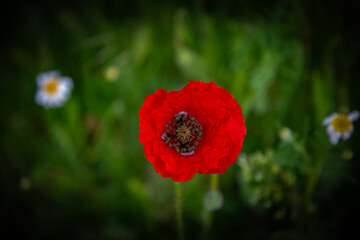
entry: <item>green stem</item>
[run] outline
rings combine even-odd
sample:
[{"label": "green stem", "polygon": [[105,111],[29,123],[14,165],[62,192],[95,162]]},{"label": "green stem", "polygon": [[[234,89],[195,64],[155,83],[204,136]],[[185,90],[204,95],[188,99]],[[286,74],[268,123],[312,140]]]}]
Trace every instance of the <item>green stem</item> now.
[{"label": "green stem", "polygon": [[211,179],[210,186],[211,190],[214,190],[218,189],[218,174],[211,174]]},{"label": "green stem", "polygon": [[181,186],[179,182],[175,182],[175,191],[176,209],[176,218],[177,224],[178,236],[179,240],[183,240],[185,239],[184,232],[183,218],[182,207],[182,199],[181,190]]}]

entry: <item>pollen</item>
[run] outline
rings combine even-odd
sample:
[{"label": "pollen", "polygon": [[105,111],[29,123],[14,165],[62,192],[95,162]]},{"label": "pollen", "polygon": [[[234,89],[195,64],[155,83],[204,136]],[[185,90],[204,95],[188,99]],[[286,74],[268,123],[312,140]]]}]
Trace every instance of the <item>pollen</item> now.
[{"label": "pollen", "polygon": [[342,114],[338,114],[332,121],[332,123],[331,123],[335,131],[338,132],[344,133],[350,130],[351,124],[351,122],[347,116],[348,115]]},{"label": "pollen", "polygon": [[43,88],[46,93],[51,94],[51,95],[56,93],[58,89],[58,87],[59,81],[55,78],[50,79],[48,82],[45,83]]},{"label": "pollen", "polygon": [[198,145],[202,135],[202,127],[195,118],[191,116],[184,112],[180,112],[180,113],[174,116],[174,120],[169,120],[165,126],[165,132],[162,137],[162,138],[168,146],[175,149],[175,150],[183,155],[189,155],[193,153],[195,149]]},{"label": "pollen", "polygon": [[185,143],[190,139],[191,135],[191,128],[185,124],[180,126],[175,130],[177,139],[179,140],[183,143]]}]

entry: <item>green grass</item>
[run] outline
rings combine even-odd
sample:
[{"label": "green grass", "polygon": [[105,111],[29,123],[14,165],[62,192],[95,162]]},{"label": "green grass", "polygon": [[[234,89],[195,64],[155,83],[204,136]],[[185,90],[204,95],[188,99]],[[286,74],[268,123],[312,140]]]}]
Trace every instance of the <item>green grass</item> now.
[{"label": "green grass", "polygon": [[[138,142],[139,124],[138,112],[146,96],[161,88],[168,90],[179,90],[190,80],[212,81],[231,92],[241,106],[246,120],[247,132],[242,153],[247,153],[246,168],[236,163],[219,177],[219,188],[225,199],[223,208],[210,215],[203,207],[203,197],[210,187],[210,175],[197,175],[190,181],[182,184],[186,235],[195,239],[208,236],[218,237],[234,230],[244,239],[264,239],[286,228],[304,237],[308,231],[317,233],[307,221],[314,218],[324,198],[334,193],[344,179],[352,177],[349,168],[351,161],[345,161],[341,154],[345,149],[354,148],[358,133],[351,140],[332,147],[321,123],[323,118],[344,106],[359,106],[358,102],[350,105],[352,89],[344,83],[337,85],[330,60],[326,59],[327,68],[313,67],[304,40],[296,34],[288,34],[294,22],[284,23],[275,19],[270,21],[258,16],[255,20],[239,19],[179,8],[153,17],[131,17],[120,21],[108,18],[101,10],[79,16],[69,11],[59,11],[54,20],[23,32],[29,40],[19,41],[9,49],[10,64],[6,76],[11,82],[1,83],[9,89],[4,97],[3,118],[5,118],[1,142],[5,163],[2,172],[4,191],[9,193],[3,204],[19,211],[7,214],[13,219],[23,218],[25,222],[18,220],[34,239],[68,237],[82,239],[139,239],[148,238],[169,239],[175,236],[174,186],[171,180],[162,178],[145,158],[142,145]],[[57,69],[74,80],[74,90],[69,101],[62,108],[47,110],[35,104],[34,95],[36,90],[35,77],[38,72]],[[289,126],[294,137],[289,141],[279,139],[279,130]],[[262,219],[263,233],[251,230],[257,223],[257,218]],[[22,177],[32,182],[29,189],[19,186]],[[109,77],[108,71],[116,73]]]}]

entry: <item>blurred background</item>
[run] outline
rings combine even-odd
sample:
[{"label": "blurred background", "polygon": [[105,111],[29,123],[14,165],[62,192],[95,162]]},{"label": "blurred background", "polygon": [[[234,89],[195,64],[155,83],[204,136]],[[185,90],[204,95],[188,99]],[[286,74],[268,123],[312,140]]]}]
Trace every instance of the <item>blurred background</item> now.
[{"label": "blurred background", "polygon": [[[216,194],[207,194],[211,188],[211,176],[198,174],[190,181],[182,184],[185,235],[189,239],[344,239],[351,235],[353,239],[360,238],[359,229],[354,226],[360,215],[359,172],[360,121],[354,123],[355,130],[351,138],[334,146],[330,144],[322,119],[334,112],[360,110],[359,92],[360,34],[356,20],[360,13],[354,1],[299,0],[189,1],[107,1],[93,0],[78,2],[65,0],[37,1],[23,3],[13,2],[2,7],[1,22],[2,35],[1,39],[0,124],[0,175],[1,229],[2,239],[176,239],[174,184],[171,180],[162,178],[145,158],[143,148],[138,139],[139,123],[138,112],[146,96],[161,88],[167,90],[179,90],[191,80],[212,81],[231,92],[241,106],[246,120],[247,134],[239,160],[219,176]],[[73,79],[74,87],[70,99],[59,109],[46,109],[35,103],[34,98],[37,87],[35,80],[36,74],[54,69]]]}]

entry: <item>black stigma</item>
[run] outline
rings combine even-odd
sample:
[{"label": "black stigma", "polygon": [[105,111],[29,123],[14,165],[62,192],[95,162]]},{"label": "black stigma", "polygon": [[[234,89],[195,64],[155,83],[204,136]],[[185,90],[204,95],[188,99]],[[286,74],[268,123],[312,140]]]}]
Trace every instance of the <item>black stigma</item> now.
[{"label": "black stigma", "polygon": [[174,148],[175,151],[181,153],[189,153],[195,150],[195,149],[199,144],[199,140],[201,140],[202,132],[202,127],[194,117],[192,117],[188,114],[184,113],[179,114],[175,115],[174,120],[169,120],[165,126],[165,132],[162,137],[164,141],[169,147]]}]

